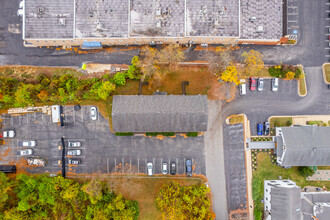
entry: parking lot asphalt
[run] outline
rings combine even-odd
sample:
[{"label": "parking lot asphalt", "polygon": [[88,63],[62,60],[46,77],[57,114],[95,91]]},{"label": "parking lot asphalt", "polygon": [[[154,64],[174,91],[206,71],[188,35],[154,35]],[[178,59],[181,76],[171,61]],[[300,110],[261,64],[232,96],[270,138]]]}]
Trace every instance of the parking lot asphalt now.
[{"label": "parking lot asphalt", "polygon": [[242,124],[231,125],[227,125],[223,124],[223,138],[224,146],[225,170],[226,183],[227,199],[227,206],[228,212],[240,209],[241,210],[247,209],[247,194],[245,161],[244,144],[244,133]]},{"label": "parking lot asphalt", "polygon": [[[37,144],[33,149],[33,156],[23,156],[24,159],[32,157],[47,159],[47,165],[44,167],[25,168],[30,172],[35,173],[56,173],[60,171],[61,167],[58,163],[62,156],[61,143],[61,137],[63,137],[66,144],[70,141],[77,141],[81,142],[81,147],[77,148],[81,150],[83,154],[72,158],[80,158],[83,162],[78,165],[68,165],[68,156],[66,156],[66,170],[68,174],[91,173],[146,173],[146,162],[152,162],[154,174],[160,174],[162,170],[161,166],[163,162],[167,162],[169,167],[169,162],[176,162],[177,168],[177,174],[185,174],[185,168],[184,164],[186,159],[192,159],[193,164],[194,174],[205,174],[204,141],[204,137],[192,137],[186,138],[179,135],[173,138],[167,137],[161,140],[155,137],[135,136],[117,136],[110,131],[108,120],[104,118],[101,114],[98,114],[97,120],[93,121],[90,117],[90,106],[82,106],[81,111],[75,111],[72,106],[63,106],[64,122],[63,128],[51,121],[51,116],[39,112],[16,116],[12,117],[8,115],[3,117],[3,130],[13,129],[16,133],[15,138],[10,139],[6,139],[5,145],[1,147],[2,153],[9,151],[8,155],[2,157],[0,163],[5,164],[9,162],[20,163],[22,156],[17,156],[17,150],[28,148],[18,147],[18,141],[25,140],[36,140]],[[66,151],[70,148],[66,147]]]}]

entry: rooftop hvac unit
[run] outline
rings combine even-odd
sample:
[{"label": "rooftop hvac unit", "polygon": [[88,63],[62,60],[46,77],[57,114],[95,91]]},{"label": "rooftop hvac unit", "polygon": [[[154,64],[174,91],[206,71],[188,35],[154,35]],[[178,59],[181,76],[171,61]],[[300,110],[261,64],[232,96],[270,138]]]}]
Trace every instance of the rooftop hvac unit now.
[{"label": "rooftop hvac unit", "polygon": [[255,32],[260,33],[264,32],[264,30],[263,25],[262,27],[261,25],[257,27],[257,31]]},{"label": "rooftop hvac unit", "polygon": [[157,28],[161,28],[161,21],[159,19],[157,22]]},{"label": "rooftop hvac unit", "polygon": [[60,18],[59,20],[59,24],[63,26],[67,25],[66,24],[66,19],[64,18]]},{"label": "rooftop hvac unit", "polygon": [[156,11],[156,16],[160,16],[161,14],[161,10],[158,8]]},{"label": "rooftop hvac unit", "polygon": [[256,21],[258,19],[255,17],[250,17],[249,21],[252,22]]}]

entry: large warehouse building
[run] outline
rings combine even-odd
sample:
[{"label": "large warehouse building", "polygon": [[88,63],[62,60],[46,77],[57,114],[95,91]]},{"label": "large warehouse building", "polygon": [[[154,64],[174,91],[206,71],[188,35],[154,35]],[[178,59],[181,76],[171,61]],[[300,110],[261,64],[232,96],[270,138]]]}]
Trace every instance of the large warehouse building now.
[{"label": "large warehouse building", "polygon": [[274,44],[279,43],[281,38],[286,34],[283,18],[285,13],[283,0],[159,0],[37,0],[24,0],[23,27],[23,38],[25,46],[81,46],[120,45],[161,44],[176,43],[185,44],[190,43],[199,44],[203,43],[212,44],[221,44],[254,43]]}]

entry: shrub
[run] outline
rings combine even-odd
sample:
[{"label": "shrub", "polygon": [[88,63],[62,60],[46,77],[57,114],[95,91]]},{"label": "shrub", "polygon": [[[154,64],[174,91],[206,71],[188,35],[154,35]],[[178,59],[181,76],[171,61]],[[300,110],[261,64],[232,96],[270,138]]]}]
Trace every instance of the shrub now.
[{"label": "shrub", "polygon": [[186,135],[186,136],[191,137],[197,137],[198,136],[198,132],[188,132]]},{"label": "shrub", "polygon": [[303,166],[302,167],[298,167],[298,171],[300,175],[306,178],[306,177],[311,176],[314,174],[314,171],[311,167]]},{"label": "shrub", "polygon": [[135,134],[132,132],[116,132],[115,135],[118,136],[132,136]]},{"label": "shrub", "polygon": [[141,77],[141,70],[138,66],[139,61],[139,57],[138,56],[134,56],[131,61],[132,65],[130,65],[128,71],[126,72],[126,76],[130,79],[140,79]]},{"label": "shrub", "polygon": [[114,84],[118,86],[122,86],[126,84],[126,77],[125,73],[119,72],[115,74],[113,78],[113,80]]},{"label": "shrub", "polygon": [[116,87],[115,85],[108,81],[105,81],[104,83],[103,81],[98,89],[98,94],[99,98],[104,99],[102,100],[106,100],[109,96],[111,93],[115,91]]}]

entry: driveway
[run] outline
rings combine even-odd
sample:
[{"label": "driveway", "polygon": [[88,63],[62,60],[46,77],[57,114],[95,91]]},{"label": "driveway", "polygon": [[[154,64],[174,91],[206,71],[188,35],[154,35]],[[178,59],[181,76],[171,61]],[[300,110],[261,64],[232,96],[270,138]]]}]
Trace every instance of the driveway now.
[{"label": "driveway", "polygon": [[[58,163],[62,156],[62,150],[58,149],[61,144],[61,137],[63,137],[66,144],[70,141],[77,141],[81,142],[81,147],[82,155],[73,157],[82,159],[82,164],[71,166],[67,166],[67,171],[72,173],[123,173],[131,172],[136,173],[146,173],[146,162],[153,162],[154,174],[162,174],[162,162],[175,162],[177,166],[177,174],[185,174],[185,159],[191,159],[194,166],[194,174],[200,174],[205,175],[204,141],[204,137],[192,137],[186,138],[182,136],[178,135],[174,138],[166,137],[162,140],[153,137],[135,136],[117,136],[110,132],[109,122],[99,113],[96,121],[90,119],[90,106],[82,106],[81,111],[74,111],[73,106],[63,106],[64,120],[65,126],[60,127],[55,123],[51,123],[51,116],[39,112],[22,115],[14,117],[6,116],[3,118],[4,129],[14,129],[17,135],[12,139],[7,139],[5,145],[0,148],[2,155],[7,151],[9,151],[6,156],[1,159],[0,163],[5,164],[9,162],[13,162],[19,166],[25,166],[24,161],[15,153],[19,149],[27,149],[22,147],[18,147],[18,141],[23,140],[36,140],[37,146],[32,148],[34,152],[32,157],[39,157],[47,160],[47,166],[27,170],[38,173],[42,172],[57,173],[61,169]],[[29,157],[22,157],[25,159]]]}]

